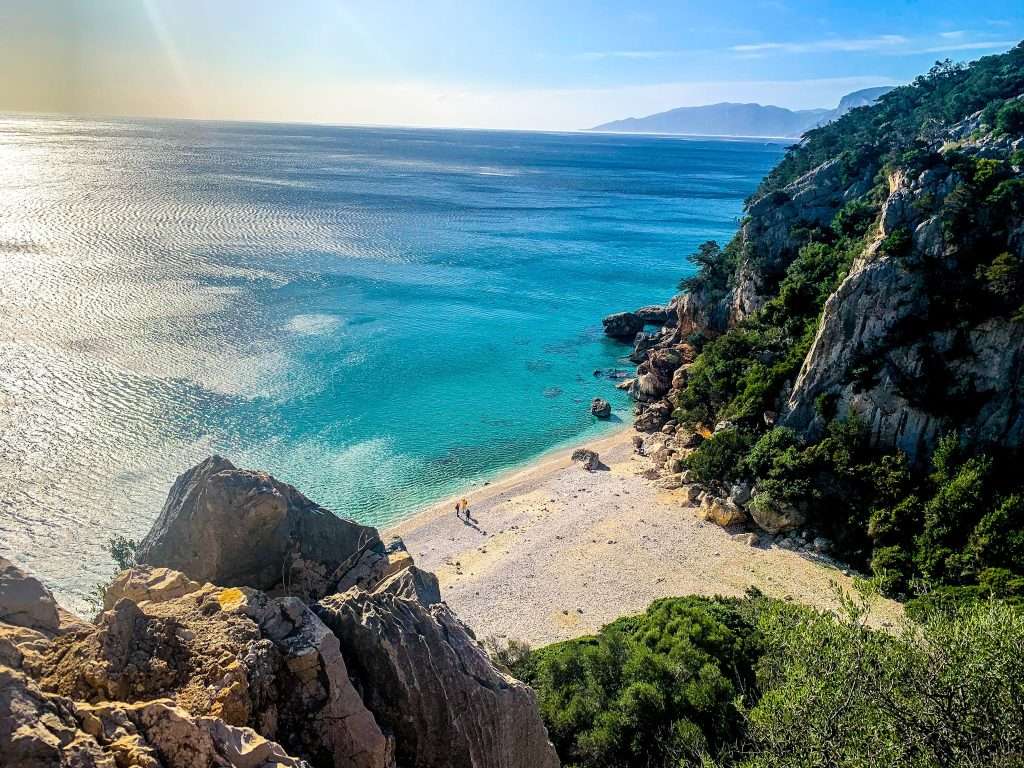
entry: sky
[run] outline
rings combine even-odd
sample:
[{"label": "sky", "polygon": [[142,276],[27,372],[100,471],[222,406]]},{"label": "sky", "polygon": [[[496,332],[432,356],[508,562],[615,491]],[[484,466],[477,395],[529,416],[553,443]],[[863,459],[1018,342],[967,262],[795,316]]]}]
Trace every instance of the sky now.
[{"label": "sky", "polygon": [[940,59],[969,60],[1008,49],[1024,38],[1024,1],[864,0],[857,2],[622,0],[611,2],[560,0],[128,0],[0,0],[0,111],[332,123],[558,130],[574,130],[629,116],[641,116],[676,107],[727,101],[759,102],[797,109],[834,106],[843,94],[864,87],[905,83]]}]

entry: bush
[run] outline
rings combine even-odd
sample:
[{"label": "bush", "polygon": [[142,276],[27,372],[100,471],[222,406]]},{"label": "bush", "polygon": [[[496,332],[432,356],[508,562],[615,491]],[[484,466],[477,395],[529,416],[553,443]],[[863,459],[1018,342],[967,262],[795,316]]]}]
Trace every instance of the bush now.
[{"label": "bush", "polygon": [[701,443],[685,460],[686,467],[693,472],[699,482],[707,484],[719,482],[727,482],[739,479],[744,458],[753,441],[751,435],[738,429],[733,428],[721,430],[712,434],[710,438]]},{"label": "bush", "polygon": [[1024,613],[1000,602],[971,602],[949,611],[925,610],[891,634],[866,629],[864,604],[848,600],[842,615],[823,614],[780,603],[766,603],[757,624],[767,651],[758,666],[758,680],[765,694],[749,712],[751,757],[746,766],[895,766],[941,768],[1020,765],[1020,736],[1024,729]]},{"label": "bush", "polygon": [[1018,99],[1014,99],[1004,104],[997,112],[995,123],[996,130],[1003,134],[1016,135],[1024,134],[1024,101]]},{"label": "bush", "polygon": [[137,563],[137,553],[139,542],[133,539],[129,539],[121,535],[116,535],[108,541],[108,550],[118,567],[119,572],[134,567]]},{"label": "bush", "polygon": [[534,653],[534,672],[528,681],[537,689],[541,712],[557,750],[565,765],[671,767],[702,764],[702,759],[723,759],[741,737],[743,724],[736,705],[738,697],[753,695],[753,664],[761,650],[751,624],[737,611],[738,601],[691,597],[655,601],[644,615],[617,620],[595,636],[549,646]]},{"label": "bush", "polygon": [[[975,586],[930,602],[920,601],[900,625],[884,632],[868,629],[869,592],[855,598],[841,595],[841,611],[824,613],[754,594],[743,600],[693,597],[658,600],[643,615],[619,619],[596,635],[533,651],[528,681],[537,691],[541,713],[563,764],[570,768],[679,768],[683,766],[782,768],[893,766],[897,768],[972,768],[1019,765],[1019,739],[1024,727],[1024,609],[993,599]],[[991,582],[1012,582],[1015,577],[994,573]]]}]

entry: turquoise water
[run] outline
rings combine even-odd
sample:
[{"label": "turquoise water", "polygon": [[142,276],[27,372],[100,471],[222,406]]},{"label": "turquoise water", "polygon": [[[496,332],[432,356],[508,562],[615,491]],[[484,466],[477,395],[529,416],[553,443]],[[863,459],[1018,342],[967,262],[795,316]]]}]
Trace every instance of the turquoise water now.
[{"label": "turquoise water", "polygon": [[608,312],[665,301],[688,268],[684,258],[702,239],[731,237],[745,197],[782,154],[781,144],[626,136],[352,128],[276,125],[9,118],[0,120],[0,506],[0,551],[33,568],[64,594],[79,597],[112,569],[103,544],[112,533],[141,536],[154,518],[173,477],[214,450],[242,465],[266,469],[341,514],[380,525],[563,443],[597,435],[610,427],[591,418],[587,406],[594,395],[612,400],[616,421],[630,418],[629,405],[609,380],[592,372],[624,366],[625,347],[602,337],[599,319]]}]

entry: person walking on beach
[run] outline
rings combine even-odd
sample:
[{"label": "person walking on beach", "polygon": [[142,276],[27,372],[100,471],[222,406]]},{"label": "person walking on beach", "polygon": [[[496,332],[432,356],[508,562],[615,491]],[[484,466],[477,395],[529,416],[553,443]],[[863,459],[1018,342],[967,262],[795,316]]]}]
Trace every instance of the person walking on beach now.
[{"label": "person walking on beach", "polygon": [[463,514],[467,520],[472,520],[469,510],[469,503],[466,498],[462,498],[460,503],[461,505]]},{"label": "person walking on beach", "polygon": [[455,506],[455,514],[457,519],[461,519],[461,515],[463,502],[461,501],[456,501]]}]

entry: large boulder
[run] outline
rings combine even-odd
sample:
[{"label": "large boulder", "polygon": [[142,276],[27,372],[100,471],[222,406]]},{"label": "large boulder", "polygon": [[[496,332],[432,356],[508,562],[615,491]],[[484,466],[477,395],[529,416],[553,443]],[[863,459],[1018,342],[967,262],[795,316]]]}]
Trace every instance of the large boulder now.
[{"label": "large boulder", "polygon": [[593,471],[606,468],[600,458],[598,453],[592,450],[583,448],[579,448],[574,450],[571,456],[571,461],[578,464],[584,469],[588,471]]},{"label": "large boulder", "polygon": [[194,717],[168,700],[154,700],[137,703],[111,702],[89,705],[45,692],[32,680],[16,670],[0,665],[0,764],[6,768],[41,768],[45,766],[73,768],[113,768],[123,766],[142,768],[194,768],[201,766],[224,768],[310,768],[305,761],[288,755],[280,745],[262,737],[251,729],[234,727],[214,718]]},{"label": "large boulder", "polygon": [[237,469],[226,459],[214,455],[180,476],[172,487],[160,515],[140,545],[137,556],[139,563],[181,571],[193,580],[225,586],[248,586],[263,590],[278,589],[313,600],[333,590],[346,572],[368,553],[376,558],[385,552],[376,529],[337,516],[306,498],[294,488],[262,472]]},{"label": "large boulder", "polygon": [[324,598],[313,609],[338,638],[352,677],[377,721],[395,737],[397,764],[409,768],[554,768],[559,762],[539,715],[532,689],[496,669],[469,631],[443,602],[427,605],[417,596],[416,574],[410,568],[386,587],[369,592],[358,588]]},{"label": "large boulder", "polygon": [[802,525],[806,519],[806,513],[797,506],[783,502],[777,502],[761,494],[755,493],[748,506],[750,514],[756,524],[763,530],[772,534],[784,533],[794,530]]},{"label": "large boulder", "polygon": [[643,331],[645,324],[644,320],[636,314],[631,312],[621,312],[606,316],[602,321],[605,334],[613,338],[625,341],[632,341],[639,332]]},{"label": "large boulder", "polygon": [[104,588],[103,603],[104,610],[111,610],[121,599],[126,598],[135,603],[152,602],[160,602],[177,598],[197,590],[201,585],[190,579],[181,572],[166,568],[154,568],[142,565],[125,570],[118,575]]},{"label": "large boulder", "polygon": [[593,399],[591,403],[590,410],[591,414],[601,419],[608,419],[611,417],[612,409],[610,404],[607,400],[598,397]]},{"label": "large boulder", "polygon": [[712,496],[707,494],[703,499],[697,513],[705,520],[716,524],[722,527],[729,527],[741,525],[746,522],[746,514],[741,507],[730,500]]},{"label": "large boulder", "polygon": [[0,557],[0,621],[7,624],[47,632],[57,631],[60,621],[56,602],[49,590],[36,579],[28,575],[8,560]]}]

